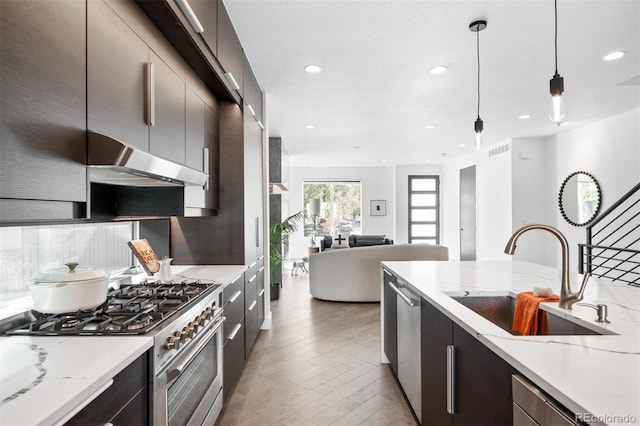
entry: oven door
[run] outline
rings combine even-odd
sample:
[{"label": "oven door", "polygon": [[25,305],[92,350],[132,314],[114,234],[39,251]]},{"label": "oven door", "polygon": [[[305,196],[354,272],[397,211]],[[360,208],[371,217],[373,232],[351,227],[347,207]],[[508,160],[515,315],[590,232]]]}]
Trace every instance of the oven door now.
[{"label": "oven door", "polygon": [[222,326],[225,318],[220,315],[212,321],[205,329],[198,333],[197,340],[193,341],[155,377],[155,425],[191,425],[214,424],[222,408],[222,375],[223,331]]}]

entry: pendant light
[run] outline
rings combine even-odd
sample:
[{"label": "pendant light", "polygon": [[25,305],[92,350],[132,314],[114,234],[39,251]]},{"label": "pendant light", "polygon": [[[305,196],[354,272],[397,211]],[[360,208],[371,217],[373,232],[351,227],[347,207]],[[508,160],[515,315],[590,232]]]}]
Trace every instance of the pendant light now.
[{"label": "pendant light", "polygon": [[550,81],[550,93],[552,97],[549,116],[551,120],[559,125],[563,120],[565,116],[565,110],[562,95],[564,90],[563,77],[560,76],[558,72],[557,57],[557,35],[558,31],[557,26],[557,0],[554,0],[554,14],[555,18],[554,22],[555,34],[554,39],[555,61],[555,73],[553,77]]},{"label": "pendant light", "polygon": [[479,42],[479,32],[485,29],[487,25],[487,20],[476,20],[469,25],[470,31],[475,32],[477,40],[477,76],[478,80],[477,91],[477,118],[474,124],[474,128],[476,135],[476,139],[475,146],[478,151],[482,148],[482,140],[483,122],[479,115],[480,107],[480,65]]}]

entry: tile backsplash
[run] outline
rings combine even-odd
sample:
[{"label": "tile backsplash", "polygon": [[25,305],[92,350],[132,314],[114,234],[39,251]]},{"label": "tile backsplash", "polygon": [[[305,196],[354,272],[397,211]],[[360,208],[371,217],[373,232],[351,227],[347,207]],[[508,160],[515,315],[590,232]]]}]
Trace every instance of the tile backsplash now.
[{"label": "tile backsplash", "polygon": [[137,233],[137,222],[117,222],[81,224],[0,227],[0,300],[3,304],[29,295],[29,281],[37,272],[63,266],[67,262],[77,262],[81,265],[92,266],[109,271],[125,268],[133,264],[132,254],[127,244]]}]

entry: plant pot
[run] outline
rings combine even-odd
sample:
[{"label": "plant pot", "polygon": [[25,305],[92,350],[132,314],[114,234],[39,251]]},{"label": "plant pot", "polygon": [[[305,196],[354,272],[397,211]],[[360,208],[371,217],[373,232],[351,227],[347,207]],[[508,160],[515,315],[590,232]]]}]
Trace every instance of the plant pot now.
[{"label": "plant pot", "polygon": [[279,299],[280,287],[279,283],[275,285],[272,285],[270,288],[270,300],[275,300]]}]

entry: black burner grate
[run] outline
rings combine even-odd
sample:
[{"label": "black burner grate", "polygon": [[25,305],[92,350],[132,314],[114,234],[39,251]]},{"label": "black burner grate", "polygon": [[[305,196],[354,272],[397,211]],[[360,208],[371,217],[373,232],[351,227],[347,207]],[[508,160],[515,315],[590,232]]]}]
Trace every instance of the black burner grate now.
[{"label": "black burner grate", "polygon": [[106,302],[98,308],[91,310],[60,314],[43,314],[35,311],[31,311],[32,320],[6,332],[13,335],[87,335],[120,334],[144,334],[150,331],[173,314],[184,308],[200,296],[219,285],[212,282],[184,280],[180,282],[166,283],[158,283],[146,281],[139,284],[126,284],[117,289],[109,291]]}]

